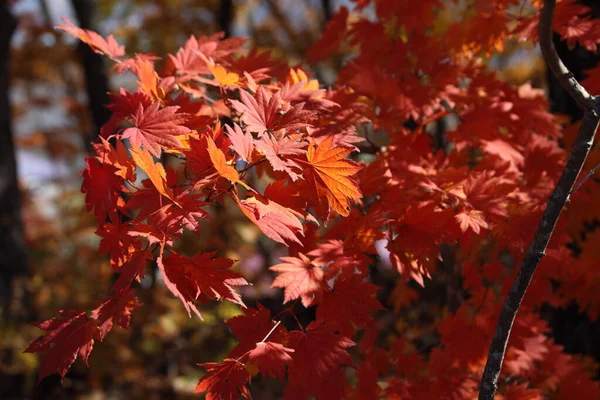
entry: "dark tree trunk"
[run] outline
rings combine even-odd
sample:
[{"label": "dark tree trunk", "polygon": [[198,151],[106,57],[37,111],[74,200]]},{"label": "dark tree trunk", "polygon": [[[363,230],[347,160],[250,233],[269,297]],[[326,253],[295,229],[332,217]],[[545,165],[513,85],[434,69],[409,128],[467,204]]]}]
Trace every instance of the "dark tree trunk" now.
[{"label": "dark tree trunk", "polygon": [[28,264],[26,258],[23,224],[21,213],[21,199],[18,185],[14,141],[11,126],[11,110],[9,100],[9,89],[10,73],[9,66],[10,44],[13,34],[18,22],[9,10],[8,0],[0,0],[0,156],[0,291],[2,298],[2,307],[5,317],[8,319],[12,297],[12,285],[15,278],[28,272]]},{"label": "dark tree trunk", "polygon": [[321,0],[321,2],[323,10],[325,22],[326,23],[330,21],[332,17],[332,4],[331,0]]},{"label": "dark tree trunk", "polygon": [[[94,127],[84,138],[87,147],[91,148],[90,143],[96,140],[100,132],[100,128],[107,122],[112,113],[105,107],[110,101],[108,96],[109,88],[107,76],[104,67],[104,60],[102,56],[96,53],[87,45],[82,42],[78,42],[78,51],[83,65],[87,95]],[[81,28],[86,29],[92,29],[93,3],[89,0],[72,0],[71,2]]]},{"label": "dark tree trunk", "polygon": [[231,37],[231,26],[234,15],[234,11],[233,0],[221,0],[220,5],[217,16],[218,20],[219,29],[225,33],[225,38]]}]

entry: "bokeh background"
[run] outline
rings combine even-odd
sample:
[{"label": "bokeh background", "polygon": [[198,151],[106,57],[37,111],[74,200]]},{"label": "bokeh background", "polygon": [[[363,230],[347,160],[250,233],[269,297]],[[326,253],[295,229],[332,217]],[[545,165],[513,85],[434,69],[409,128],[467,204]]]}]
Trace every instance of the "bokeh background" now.
[{"label": "bokeh background", "polygon": [[[80,175],[92,141],[111,114],[102,106],[108,102],[107,93],[120,87],[135,88],[135,76],[118,74],[83,44],[54,29],[64,15],[83,28],[95,30],[104,36],[111,32],[130,54],[151,52],[160,57],[175,53],[190,35],[209,35],[222,31],[227,36],[248,36],[248,46],[272,51],[272,57],[292,65],[302,63],[310,46],[315,43],[337,7],[352,5],[350,0],[0,0],[0,123],[0,222],[0,261],[0,399],[52,398],[57,399],[176,399],[197,398],[192,392],[202,372],[195,364],[224,358],[234,343],[224,319],[237,315],[238,309],[229,303],[216,303],[204,306],[204,321],[188,317],[179,300],[171,296],[151,269],[136,291],[144,305],[133,314],[130,330],[115,329],[92,353],[89,368],[77,361],[62,383],[57,375],[48,378],[37,386],[38,355],[21,353],[41,332],[30,323],[53,317],[59,309],[88,308],[105,295],[113,277],[106,256],[97,254],[98,242],[92,215],[86,214]],[[190,236],[184,239],[185,246],[197,249],[222,249],[223,255],[240,260],[237,269],[254,285],[242,291],[247,305],[259,301],[275,310],[281,306],[281,292],[270,288],[272,277],[266,269],[286,253],[262,237],[256,227],[241,216],[217,209],[211,226],[201,238]],[[506,41],[504,53],[491,55],[486,62],[503,79],[519,85],[528,82],[549,92],[552,110],[576,119],[578,112],[548,77],[537,49],[525,44]],[[598,359],[600,329],[575,310],[548,310],[546,314],[558,341],[569,351],[582,352]],[[303,66],[325,85],[330,84],[353,49],[349,48],[326,63]],[[579,48],[572,49],[561,47],[560,53],[578,77],[598,62],[598,56]],[[260,399],[278,398],[282,394],[276,381],[261,381],[253,386],[253,395]],[[565,326],[578,330],[578,338],[587,343],[585,349],[570,341],[571,333]],[[380,264],[376,278],[386,289],[387,265]],[[445,12],[449,20],[459,18],[460,7],[449,7]],[[428,287],[434,297],[436,285],[444,285],[443,276]],[[13,33],[9,28],[11,17],[18,23]]]}]

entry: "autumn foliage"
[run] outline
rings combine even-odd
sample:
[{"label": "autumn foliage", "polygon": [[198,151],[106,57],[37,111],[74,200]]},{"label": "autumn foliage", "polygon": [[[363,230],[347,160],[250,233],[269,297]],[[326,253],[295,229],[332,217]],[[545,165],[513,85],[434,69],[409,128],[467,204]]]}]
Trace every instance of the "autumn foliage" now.
[{"label": "autumn foliage", "polygon": [[[476,0],[462,21],[446,18],[444,1],[353,0],[356,10],[340,9],[326,27],[321,40],[310,49],[307,60],[314,64],[337,56],[342,49],[351,52],[332,87],[324,90],[303,65],[292,67],[245,46],[244,38],[190,37],[183,48],[161,59],[144,53],[129,57],[114,39],[79,29],[67,21],[59,27],[111,59],[117,72],[136,74],[139,89],[111,94],[111,117],[82,176],[87,209],[95,214],[100,245],[119,277],[94,310],[61,311],[59,316],[38,325],[48,333],[33,341],[27,351],[43,353],[39,379],[56,372],[63,376],[78,356],[86,362],[94,346],[116,325],[126,328],[138,304],[134,287],[151,263],[156,263],[165,285],[193,318],[203,318],[197,304],[221,299],[237,304],[244,312],[226,321],[239,342],[226,359],[199,365],[206,372],[196,387],[210,399],[250,398],[251,383],[258,375],[283,381],[286,399],[376,399],[474,399],[499,311],[573,141],[576,125],[550,115],[543,92],[527,84],[515,87],[494,77],[483,61],[509,38],[536,42],[538,1],[524,8],[519,0]],[[499,397],[505,399],[600,398],[600,385],[592,379],[596,367],[591,361],[566,354],[548,335],[548,326],[538,313],[544,303],[559,307],[575,302],[594,320],[600,316],[597,232],[581,239],[581,229],[590,218],[599,185],[590,180],[574,195],[523,304],[513,330],[499,384]],[[271,240],[289,248],[278,264],[270,267],[287,308],[275,315],[261,304],[247,308],[237,288],[253,284],[236,272],[235,261],[221,256],[223,249],[180,255],[177,245],[185,231],[200,232],[203,220],[209,219],[216,206],[245,216]],[[600,22],[588,18],[586,8],[564,0],[556,10],[555,30],[567,43],[595,50],[600,40]],[[446,281],[447,303],[435,305],[434,320],[425,323],[410,312],[423,300],[426,288],[435,275],[456,277]],[[378,264],[397,270],[384,296],[371,279]],[[314,308],[314,319],[308,325],[295,317],[298,307]],[[435,345],[420,349],[422,335],[436,336]],[[359,13],[374,2],[375,19]],[[588,170],[600,160],[597,150],[591,154]]]}]

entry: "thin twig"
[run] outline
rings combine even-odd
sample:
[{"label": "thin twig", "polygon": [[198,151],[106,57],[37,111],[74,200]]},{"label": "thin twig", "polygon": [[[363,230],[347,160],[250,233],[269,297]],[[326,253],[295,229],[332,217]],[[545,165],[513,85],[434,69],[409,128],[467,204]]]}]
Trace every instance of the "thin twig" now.
[{"label": "thin twig", "polygon": [[596,171],[600,168],[600,164],[599,164],[596,166],[586,174],[586,176],[574,187],[570,193],[570,195],[572,195],[579,190],[582,185],[591,177],[593,176]]},{"label": "thin twig", "polygon": [[566,165],[557,184],[550,197],[543,215],[534,237],[502,308],[490,348],[486,365],[481,379],[479,400],[492,400],[497,388],[497,384],[512,326],[521,303],[535,271],[545,252],[561,212],[568,200],[573,187],[593,143],[594,138],[600,119],[597,112],[598,106],[598,98],[590,96],[587,92],[576,80],[573,75],[564,65],[557,54],[553,44],[552,24],[555,0],[545,0],[540,17],[540,43],[545,60],[558,80],[584,111],[584,118],[579,130],[578,135]]},{"label": "thin twig", "polygon": [[281,323],[281,321],[277,321],[277,322],[267,334],[260,343],[264,343],[275,330]]},{"label": "thin twig", "polygon": [[249,170],[254,167],[266,161],[267,159],[268,158],[264,157],[259,160],[255,162],[247,164],[247,166],[243,168],[243,169],[239,171],[239,174],[244,174]]}]

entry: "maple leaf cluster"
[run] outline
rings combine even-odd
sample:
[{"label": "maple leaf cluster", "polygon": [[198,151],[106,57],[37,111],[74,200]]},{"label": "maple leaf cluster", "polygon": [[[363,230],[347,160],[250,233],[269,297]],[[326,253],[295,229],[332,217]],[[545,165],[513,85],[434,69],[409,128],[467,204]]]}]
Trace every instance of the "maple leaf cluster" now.
[{"label": "maple leaf cluster", "polygon": [[[131,311],[138,306],[131,284],[143,277],[148,260],[155,260],[166,286],[190,313],[202,318],[197,303],[223,299],[243,307],[243,314],[226,321],[239,341],[225,360],[200,365],[207,371],[196,387],[210,399],[250,398],[249,384],[257,374],[286,381],[285,398],[410,399],[474,398],[501,305],[549,195],[561,171],[570,136],[550,113],[543,94],[529,85],[514,87],[488,72],[480,56],[500,49],[504,38],[536,39],[530,33],[537,18],[537,7],[516,16],[520,0],[474,0],[475,14],[442,25],[444,1],[355,0],[355,10],[340,9],[328,24],[321,40],[309,50],[309,61],[321,61],[351,45],[353,57],[343,65],[333,89],[325,90],[301,68],[291,68],[255,50],[243,52],[243,38],[192,37],[157,70],[158,57],[142,54],[129,58],[116,42],[70,24],[58,26],[114,60],[116,72],[136,74],[139,89],[111,94],[112,115],[83,174],[82,192],[97,221],[101,252],[108,253],[112,267],[120,274],[107,297],[93,312],[69,311],[38,326],[49,332],[33,342],[26,351],[45,352],[39,379],[57,370],[63,377],[78,355],[86,362],[95,340],[102,340],[115,323],[126,328]],[[594,298],[600,278],[588,259],[575,259],[568,247],[570,236],[588,216],[584,210],[569,210],[572,224],[560,224],[517,318],[499,384],[502,398],[600,398],[600,385],[591,379],[591,365],[567,354],[546,335],[548,328],[537,312],[545,301],[560,307],[574,300],[597,319],[600,305]],[[276,275],[272,287],[281,288],[287,308],[274,317],[266,307],[246,308],[236,288],[250,284],[232,268],[235,261],[205,251],[189,256],[177,253],[177,243],[184,231],[199,232],[212,207],[229,200],[270,239],[290,249],[279,264],[269,267]],[[384,331],[383,309],[393,321],[417,306],[429,280],[450,269],[461,277],[446,287],[455,304],[446,304],[427,326],[408,316],[391,331]],[[594,49],[600,38],[598,23],[586,18],[588,10],[565,0],[555,29],[569,42]],[[383,263],[398,273],[388,298],[377,298],[380,287],[369,281],[370,271]],[[293,314],[297,304],[316,308],[315,319],[305,327]],[[436,344],[422,351],[416,337],[436,336]],[[297,319],[294,330],[280,322],[285,315]],[[360,12],[373,3],[376,20]],[[373,132],[386,137],[385,146],[371,139]],[[180,161],[174,166],[160,161],[166,157]]]}]

